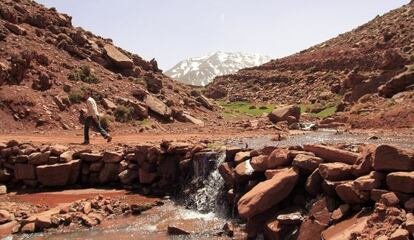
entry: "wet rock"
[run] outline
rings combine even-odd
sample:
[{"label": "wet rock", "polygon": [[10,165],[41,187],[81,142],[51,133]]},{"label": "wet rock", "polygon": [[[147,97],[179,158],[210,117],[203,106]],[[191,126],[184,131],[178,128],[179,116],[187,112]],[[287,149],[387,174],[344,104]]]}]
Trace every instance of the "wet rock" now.
[{"label": "wet rock", "polygon": [[236,182],[241,183],[243,183],[249,181],[252,177],[254,173],[254,169],[252,167],[249,160],[242,162],[236,166],[235,170],[234,168],[235,178]]},{"label": "wet rock", "polygon": [[123,158],[123,154],[122,153],[107,151],[106,150],[103,154],[102,161],[106,163],[116,163],[120,162]]},{"label": "wet rock", "polygon": [[297,154],[293,160],[292,165],[297,167],[301,170],[300,171],[306,174],[310,174],[314,172],[319,166],[319,164],[323,163],[324,160],[321,158],[313,156],[302,154]]},{"label": "wet rock", "polygon": [[396,191],[406,193],[414,193],[414,172],[395,172],[387,175],[386,179],[387,185],[391,191]]},{"label": "wet rock", "polygon": [[256,215],[261,213],[269,209],[287,197],[290,193],[294,187],[297,181],[299,176],[297,170],[292,168],[288,168],[284,171],[277,174],[271,179],[261,182],[257,185],[240,199],[238,203],[238,209],[239,213],[242,218],[249,218]]},{"label": "wet rock", "polygon": [[238,164],[251,158],[250,153],[252,152],[248,151],[240,151],[236,153],[234,157],[234,161],[237,165]]},{"label": "wet rock", "polygon": [[190,231],[184,229],[180,227],[172,225],[169,225],[167,228],[167,233],[170,235],[190,235]]},{"label": "wet rock", "polygon": [[132,69],[134,65],[133,61],[129,57],[122,53],[122,52],[112,45],[108,44],[107,43],[104,47],[105,52],[108,57],[115,66],[122,69]]},{"label": "wet rock", "polygon": [[376,148],[374,153],[373,166],[376,171],[414,171],[414,152],[412,151],[401,149],[393,146],[387,145],[381,145]]},{"label": "wet rock", "polygon": [[36,230],[36,226],[34,222],[30,222],[28,223],[23,225],[20,230],[21,233],[34,233]]},{"label": "wet rock", "polygon": [[352,171],[352,166],[344,163],[336,162],[334,163],[323,163],[319,165],[319,171],[322,177],[327,180],[334,181],[338,181],[351,179],[353,178]]},{"label": "wet rock", "polygon": [[15,179],[20,180],[31,180],[36,179],[36,177],[35,166],[31,164],[16,164],[15,167]]},{"label": "wet rock", "polygon": [[222,163],[218,168],[218,170],[220,174],[225,181],[228,186],[234,186],[235,182],[235,175],[233,170],[230,166],[229,163],[225,162],[227,163]]},{"label": "wet rock", "polygon": [[304,145],[304,150],[306,151],[313,152],[316,156],[324,159],[330,162],[339,162],[349,164],[354,164],[358,158],[358,154],[352,152],[334,148],[322,145]]},{"label": "wet rock", "polygon": [[[274,123],[276,123],[282,121],[290,121],[290,123],[299,121],[300,117],[300,109],[298,106],[294,105],[288,105],[290,106],[280,107],[274,110],[270,113],[268,115],[269,120]],[[294,118],[289,118],[292,117]]]},{"label": "wet rock", "polygon": [[83,225],[85,225],[87,227],[91,227],[95,226],[99,224],[98,220],[97,220],[93,218],[91,218],[86,215],[82,214],[80,217],[81,220]]},{"label": "wet rock", "polygon": [[287,209],[280,212],[279,212],[276,218],[279,223],[287,225],[294,225],[302,223],[302,222],[304,219],[304,218],[301,211],[297,209]]}]

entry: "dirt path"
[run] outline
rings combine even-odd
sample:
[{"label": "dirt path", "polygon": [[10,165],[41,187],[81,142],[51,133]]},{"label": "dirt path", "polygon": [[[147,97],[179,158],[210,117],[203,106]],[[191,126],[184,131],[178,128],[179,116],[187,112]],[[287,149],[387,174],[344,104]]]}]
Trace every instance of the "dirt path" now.
[{"label": "dirt path", "polygon": [[[236,137],[242,137],[257,136],[259,133],[250,131],[251,132],[237,132],[215,133],[153,133],[131,134],[113,134],[113,139],[112,144],[136,144],[148,142],[160,142],[164,140],[171,141],[192,141],[196,142],[206,140],[210,141],[224,139],[230,139]],[[62,144],[77,145],[83,142],[83,135],[77,132],[49,132],[45,134],[35,133],[24,133],[4,134],[0,134],[0,142],[4,142],[13,139],[19,141],[30,141],[36,143],[45,143]],[[95,134],[91,136],[91,144],[96,145],[107,145],[106,141],[99,135]],[[260,133],[260,135],[272,135],[270,131],[269,133]]]}]

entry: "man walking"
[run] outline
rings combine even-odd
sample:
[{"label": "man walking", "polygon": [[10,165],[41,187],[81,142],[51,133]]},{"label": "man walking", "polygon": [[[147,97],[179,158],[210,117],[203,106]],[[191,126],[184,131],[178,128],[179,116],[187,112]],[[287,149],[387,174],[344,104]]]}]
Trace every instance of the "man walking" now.
[{"label": "man walking", "polygon": [[112,138],[102,127],[100,123],[99,117],[99,113],[97,107],[96,101],[92,98],[89,92],[87,92],[86,94],[85,92],[84,100],[86,101],[87,107],[87,115],[85,119],[84,132],[84,144],[86,145],[90,143],[89,140],[89,128],[91,124],[99,131],[103,138],[107,140],[108,143],[111,142]]}]

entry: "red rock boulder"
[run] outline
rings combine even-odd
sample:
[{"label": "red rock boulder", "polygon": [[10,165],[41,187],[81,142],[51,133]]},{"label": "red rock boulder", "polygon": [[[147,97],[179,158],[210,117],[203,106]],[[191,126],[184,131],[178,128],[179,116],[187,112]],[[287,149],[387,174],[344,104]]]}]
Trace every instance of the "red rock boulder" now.
[{"label": "red rock boulder", "polygon": [[298,171],[292,168],[287,168],[283,171],[282,171],[275,175],[271,179],[261,182],[248,192],[239,200],[238,205],[238,210],[241,217],[247,219],[264,212],[269,209],[283,200],[288,196],[295,186],[298,180],[299,176]]}]

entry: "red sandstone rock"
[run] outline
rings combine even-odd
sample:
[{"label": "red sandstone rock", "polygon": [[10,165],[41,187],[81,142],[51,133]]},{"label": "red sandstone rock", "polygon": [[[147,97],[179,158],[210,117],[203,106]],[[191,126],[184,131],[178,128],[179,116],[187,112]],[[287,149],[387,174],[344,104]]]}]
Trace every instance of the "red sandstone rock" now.
[{"label": "red sandstone rock", "polygon": [[310,174],[316,170],[319,166],[319,164],[323,163],[323,159],[322,159],[318,157],[302,154],[297,154],[293,160],[292,165],[297,167],[301,170],[300,171],[305,173],[306,174]]},{"label": "red sandstone rock", "polygon": [[323,163],[319,165],[319,171],[322,177],[327,180],[335,181],[348,180],[353,178],[352,171],[352,166],[344,163],[336,162],[334,163]]},{"label": "red sandstone rock", "polygon": [[238,203],[238,209],[239,213],[242,218],[249,218],[261,213],[269,209],[288,196],[294,187],[298,179],[298,172],[292,168],[287,168],[286,170],[275,175],[273,178],[260,183],[247,193],[241,197]]},{"label": "red sandstone rock", "polygon": [[280,223],[280,221],[276,220],[271,220],[267,221],[264,227],[263,233],[265,237],[265,239],[274,240],[279,240],[286,239],[287,235],[288,237],[294,229],[294,227],[290,225],[285,225]]},{"label": "red sandstone rock", "polygon": [[151,173],[144,171],[146,170],[141,169],[140,168],[138,172],[139,176],[139,182],[143,184],[149,184],[153,182],[157,176],[157,174],[155,173]]},{"label": "red sandstone rock", "polygon": [[393,232],[389,238],[389,240],[408,240],[410,239],[410,235],[408,231],[404,229],[401,228],[397,229],[394,233]]},{"label": "red sandstone rock", "polygon": [[236,166],[235,170],[234,168],[235,178],[236,182],[243,183],[241,182],[245,182],[251,179],[254,172],[254,170],[251,165],[249,160],[242,162]]},{"label": "red sandstone rock", "polygon": [[410,234],[413,234],[414,232],[414,217],[413,212],[412,214],[411,212],[406,214],[406,229],[408,230]]},{"label": "red sandstone rock", "polygon": [[353,166],[352,172],[354,176],[358,177],[369,174],[373,169],[372,165],[373,159],[373,155],[376,149],[376,145],[366,145],[362,150]]},{"label": "red sandstone rock", "polygon": [[238,152],[236,153],[234,159],[234,163],[235,161],[237,165],[238,164],[251,158],[250,155],[250,151],[244,151],[242,152]]},{"label": "red sandstone rock", "polygon": [[358,204],[366,202],[369,200],[369,192],[367,191],[361,191],[356,188],[354,184],[354,182],[348,182],[339,185],[335,187],[336,192],[343,202],[350,204]]},{"label": "red sandstone rock", "polygon": [[349,214],[351,209],[349,204],[341,204],[337,209],[332,212],[331,218],[334,223],[338,222],[342,220]]},{"label": "red sandstone rock", "polygon": [[360,190],[369,191],[376,188],[380,188],[382,182],[385,178],[385,175],[382,173],[373,171],[368,175],[357,178],[354,182],[356,188]]},{"label": "red sandstone rock", "polygon": [[396,191],[406,193],[414,193],[414,172],[394,172],[389,174],[388,174],[386,178],[387,185],[391,191]]},{"label": "red sandstone rock", "polygon": [[36,179],[36,177],[35,166],[31,164],[16,164],[15,167],[15,173],[14,177],[18,180],[31,180]]},{"label": "red sandstone rock", "polygon": [[234,186],[235,181],[235,177],[233,169],[230,166],[228,162],[226,162],[221,164],[220,165],[218,169],[218,170],[220,174],[225,181],[228,186]]},{"label": "red sandstone rock", "polygon": [[399,204],[399,200],[395,193],[391,192],[380,195],[382,196],[380,202],[387,206],[391,207],[396,206]]},{"label": "red sandstone rock", "polygon": [[393,146],[387,145],[381,145],[376,148],[374,153],[373,164],[373,168],[378,171],[414,171],[414,152],[412,151],[397,148]]},{"label": "red sandstone rock", "polygon": [[50,157],[50,152],[46,152],[44,153],[40,152],[36,152],[31,154],[30,153],[28,163],[34,165],[39,165],[46,164],[48,163],[49,155]]},{"label": "red sandstone rock", "polygon": [[119,164],[115,163],[105,163],[99,174],[99,179],[100,183],[104,183],[103,184],[112,182],[116,182],[118,179],[119,168]]},{"label": "red sandstone rock", "polygon": [[300,117],[300,109],[298,106],[292,105],[288,105],[290,106],[279,107],[274,110],[270,113],[268,115],[269,120],[274,123],[276,123],[282,121],[286,121],[291,119],[290,116],[293,116],[294,122],[295,122],[299,121]]},{"label": "red sandstone rock", "polygon": [[352,152],[334,148],[322,145],[304,145],[304,150],[306,151],[313,152],[316,156],[324,159],[330,162],[340,162],[348,164],[354,164],[358,158],[358,154]]},{"label": "red sandstone rock", "polygon": [[320,240],[321,238],[321,233],[327,226],[322,224],[315,220],[311,219],[306,219],[301,225],[299,229],[298,234],[297,240]]},{"label": "red sandstone rock", "polygon": [[50,165],[44,165],[36,167],[36,172],[37,178],[40,183],[45,186],[64,186],[68,184],[70,180],[72,172],[72,165],[76,164],[80,161],[78,160],[74,160],[68,163],[61,163]]},{"label": "red sandstone rock", "polygon": [[255,157],[254,161],[254,163],[252,158],[252,167],[257,171],[264,171],[268,169],[273,169],[278,167],[287,166],[291,164],[292,160],[291,158],[288,158],[289,150],[285,149],[278,148],[273,151],[267,158],[266,156],[260,157]]},{"label": "red sandstone rock", "polygon": [[123,154],[121,153],[109,151],[105,151],[103,154],[102,161],[104,161],[106,163],[117,163],[123,160]]},{"label": "red sandstone rock", "polygon": [[352,239],[352,237],[355,233],[359,233],[363,231],[367,226],[367,223],[369,219],[370,215],[362,213],[358,213],[351,218],[336,224],[330,227],[324,231],[322,233],[319,237],[321,237],[325,240],[331,240],[348,239]]},{"label": "red sandstone rock", "polygon": [[322,192],[322,185],[323,179],[319,172],[319,169],[316,169],[307,179],[305,184],[305,188],[308,193],[315,196],[321,192]]}]

